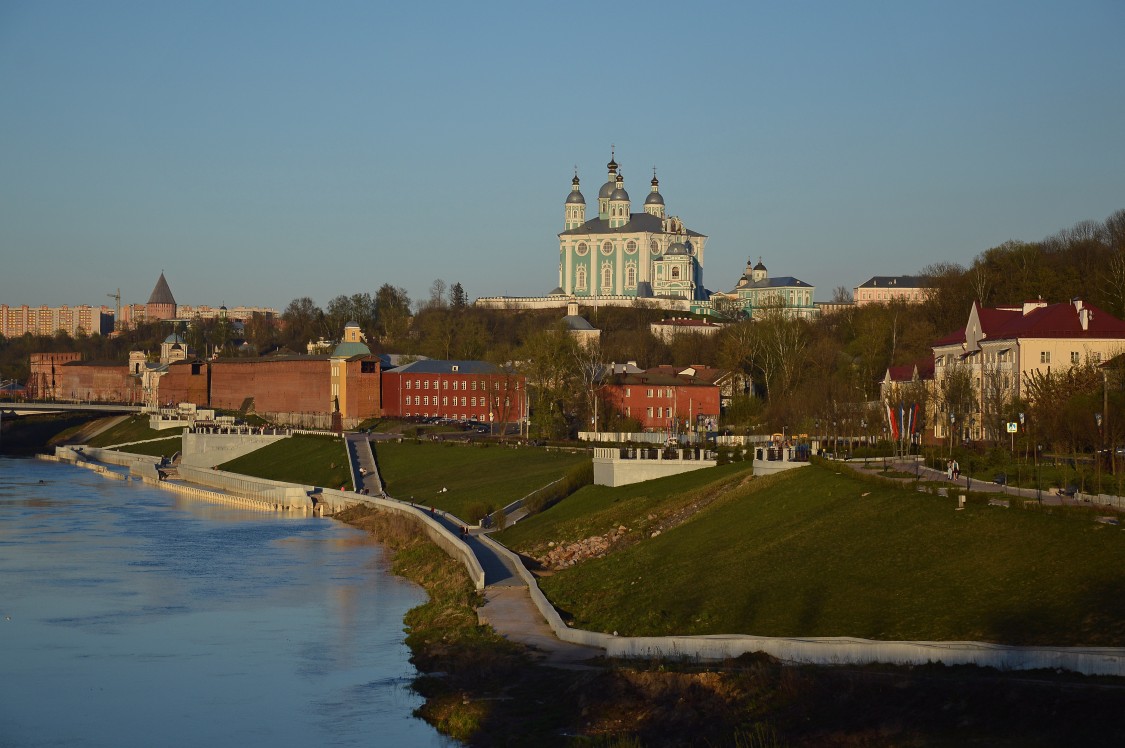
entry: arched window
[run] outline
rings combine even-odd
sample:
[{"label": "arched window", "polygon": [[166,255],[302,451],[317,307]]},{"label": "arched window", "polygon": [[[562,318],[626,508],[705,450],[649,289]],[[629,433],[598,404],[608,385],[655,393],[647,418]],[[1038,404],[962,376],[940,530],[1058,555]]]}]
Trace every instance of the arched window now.
[{"label": "arched window", "polygon": [[680,267],[671,267],[671,279],[680,279]]},{"label": "arched window", "polygon": [[605,264],[602,269],[602,287],[605,289],[609,289],[612,285],[612,270],[610,264]]},{"label": "arched window", "polygon": [[579,266],[576,271],[576,288],[581,289],[585,289],[587,285],[586,268],[583,266]]},{"label": "arched window", "polygon": [[636,265],[629,265],[626,269],[626,286],[633,289],[636,285]]}]

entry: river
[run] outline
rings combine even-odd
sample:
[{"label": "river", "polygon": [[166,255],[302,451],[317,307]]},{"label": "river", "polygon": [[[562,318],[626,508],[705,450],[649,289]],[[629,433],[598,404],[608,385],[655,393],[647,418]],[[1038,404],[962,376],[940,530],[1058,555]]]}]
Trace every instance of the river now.
[{"label": "river", "polygon": [[317,746],[321,745],[450,746],[449,742],[411,714],[422,700],[408,688],[414,673],[403,640],[403,613],[425,599],[421,589],[389,573],[380,548],[361,532],[332,520],[287,516],[205,503],[135,482],[108,479],[81,468],[43,461],[0,458],[0,745],[69,746]]}]

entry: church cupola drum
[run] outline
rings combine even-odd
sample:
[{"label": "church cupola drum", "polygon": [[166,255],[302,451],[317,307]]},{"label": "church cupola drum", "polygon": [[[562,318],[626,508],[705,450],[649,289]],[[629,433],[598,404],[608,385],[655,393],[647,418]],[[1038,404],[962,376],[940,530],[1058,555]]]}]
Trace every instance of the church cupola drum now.
[{"label": "church cupola drum", "polygon": [[706,235],[686,228],[682,220],[666,212],[666,206],[654,168],[650,192],[644,200],[643,212],[633,213],[622,170],[612,151],[606,181],[598,192],[598,216],[585,220],[585,200],[579,189],[579,178],[576,170],[564,205],[565,229],[559,236],[559,287],[564,294],[576,297],[616,299],[643,298],[697,301],[707,299],[702,280]]}]

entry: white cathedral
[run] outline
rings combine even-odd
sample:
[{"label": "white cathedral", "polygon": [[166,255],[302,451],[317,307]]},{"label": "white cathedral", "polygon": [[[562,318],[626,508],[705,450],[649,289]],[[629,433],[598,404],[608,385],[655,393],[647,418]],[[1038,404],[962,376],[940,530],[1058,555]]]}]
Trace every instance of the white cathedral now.
[{"label": "white cathedral", "polygon": [[793,277],[769,278],[763,263],[747,268],[737,287],[728,293],[711,293],[702,285],[706,235],[687,229],[678,217],[668,215],[655,171],[641,213],[633,213],[631,199],[624,187],[624,177],[611,151],[607,180],[599,189],[597,217],[587,219],[586,204],[576,169],[569,194],[564,201],[564,230],[559,233],[558,286],[545,296],[499,296],[478,298],[475,305],[502,309],[565,308],[570,300],[593,306],[629,306],[639,303],[659,309],[725,316],[735,313],[750,317],[760,305],[783,309],[788,316],[814,316],[817,311],[812,300],[816,289]]},{"label": "white cathedral", "polygon": [[598,192],[598,217],[586,220],[586,200],[580,190],[580,181],[576,172],[565,205],[565,229],[559,235],[559,286],[554,293],[583,298],[652,298],[700,301],[707,299],[703,283],[703,265],[706,236],[686,228],[680,218],[666,215],[665,204],[654,169],[650,192],[644,200],[644,212],[632,214],[630,196],[624,188],[624,179],[619,166],[611,156],[607,179]]}]

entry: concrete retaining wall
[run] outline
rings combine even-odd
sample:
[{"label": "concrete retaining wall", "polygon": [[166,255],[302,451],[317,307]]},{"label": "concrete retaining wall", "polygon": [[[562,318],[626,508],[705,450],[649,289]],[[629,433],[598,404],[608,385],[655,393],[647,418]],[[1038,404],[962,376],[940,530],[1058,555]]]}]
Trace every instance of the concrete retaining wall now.
[{"label": "concrete retaining wall", "polygon": [[280,440],[288,437],[283,435],[237,434],[224,434],[194,433],[185,431],[182,438],[182,465],[204,467],[221,464],[237,458]]},{"label": "concrete retaining wall", "polygon": [[428,537],[450,556],[464,565],[476,589],[481,591],[485,586],[485,577],[483,569],[475,555],[465,542],[430,515],[428,511],[394,499],[386,499],[330,489],[323,489],[323,501],[341,506],[347,505],[362,504],[384,511],[411,518],[420,522]]},{"label": "concrete retaining wall", "polygon": [[219,489],[286,510],[299,511],[313,511],[313,502],[309,495],[313,487],[251,477],[233,473],[185,465],[181,465],[178,470],[181,477],[188,482]]},{"label": "concrete retaining wall", "polygon": [[131,467],[135,464],[155,464],[159,458],[146,455],[133,454],[121,451],[87,446],[82,445],[72,449],[81,460],[87,458],[106,463],[126,467]]}]

